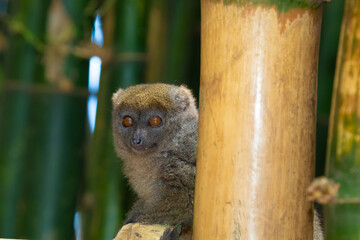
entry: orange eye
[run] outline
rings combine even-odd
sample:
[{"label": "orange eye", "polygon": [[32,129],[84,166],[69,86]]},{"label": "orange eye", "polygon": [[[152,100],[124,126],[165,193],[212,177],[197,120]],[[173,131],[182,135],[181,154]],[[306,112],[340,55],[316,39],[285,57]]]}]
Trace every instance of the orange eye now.
[{"label": "orange eye", "polygon": [[126,127],[131,127],[133,124],[133,119],[129,116],[125,116],[123,119],[123,126]]},{"label": "orange eye", "polygon": [[158,116],[152,116],[149,120],[149,122],[150,126],[155,127],[159,126],[162,122],[162,119]]}]

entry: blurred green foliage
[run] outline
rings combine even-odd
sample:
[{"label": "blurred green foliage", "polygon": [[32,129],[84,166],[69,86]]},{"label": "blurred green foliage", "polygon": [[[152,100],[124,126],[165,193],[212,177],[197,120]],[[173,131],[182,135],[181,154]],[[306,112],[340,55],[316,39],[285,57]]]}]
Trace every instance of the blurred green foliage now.
[{"label": "blurred green foliage", "polygon": [[[0,236],[10,238],[55,239],[70,239],[74,237],[73,221],[76,208],[77,198],[84,156],[85,130],[84,120],[86,116],[87,82],[88,65],[87,60],[56,51],[49,41],[48,35],[53,29],[49,29],[49,25],[60,26],[57,30],[60,36],[62,30],[74,26],[70,16],[65,22],[66,12],[61,1],[27,0],[9,1],[7,16],[4,21],[7,27],[7,47],[4,55],[3,84],[0,105]],[[71,41],[63,44],[71,44],[82,39],[85,35],[71,36]],[[64,18],[56,19],[56,15]],[[78,26],[74,28],[82,28],[86,26]]]}]

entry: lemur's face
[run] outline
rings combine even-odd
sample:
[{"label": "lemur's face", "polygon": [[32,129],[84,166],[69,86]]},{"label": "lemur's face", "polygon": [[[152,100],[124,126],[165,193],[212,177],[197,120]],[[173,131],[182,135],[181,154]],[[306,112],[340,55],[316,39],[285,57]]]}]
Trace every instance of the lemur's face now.
[{"label": "lemur's face", "polygon": [[139,111],[135,111],[130,109],[124,108],[120,108],[116,113],[115,119],[114,130],[117,135],[122,138],[123,142],[127,147],[128,151],[131,151],[140,154],[144,154],[156,148],[160,143],[159,143],[163,138],[163,134],[167,127],[166,115],[166,111],[158,109],[151,109]]},{"label": "lemur's face", "polygon": [[187,134],[187,129],[193,130],[193,126],[197,125],[198,115],[194,99],[190,90],[182,86],[178,86],[163,84],[141,84],[124,89],[119,89],[113,96],[113,131],[115,148],[119,157],[131,161],[133,152],[138,155],[140,154],[145,157],[149,154],[161,152],[168,146],[172,146],[174,140],[183,137]]}]

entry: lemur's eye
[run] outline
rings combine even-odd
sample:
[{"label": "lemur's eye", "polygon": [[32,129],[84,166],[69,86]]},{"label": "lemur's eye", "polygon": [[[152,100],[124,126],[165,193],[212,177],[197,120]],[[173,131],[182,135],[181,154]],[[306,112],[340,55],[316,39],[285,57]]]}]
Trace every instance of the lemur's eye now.
[{"label": "lemur's eye", "polygon": [[123,123],[122,123],[124,127],[131,127],[133,124],[133,119],[129,116],[125,116],[123,119]]},{"label": "lemur's eye", "polygon": [[150,116],[149,122],[150,126],[155,127],[159,126],[162,122],[162,119],[158,116],[152,116],[151,118]]}]

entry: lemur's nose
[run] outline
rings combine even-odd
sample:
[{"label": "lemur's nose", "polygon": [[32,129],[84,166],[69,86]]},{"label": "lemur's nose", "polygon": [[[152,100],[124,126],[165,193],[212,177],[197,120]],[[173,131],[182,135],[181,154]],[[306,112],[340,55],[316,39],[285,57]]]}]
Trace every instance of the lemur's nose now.
[{"label": "lemur's nose", "polygon": [[142,137],[138,136],[137,136],[133,138],[132,141],[132,145],[135,146],[141,146],[142,145],[144,141]]}]

